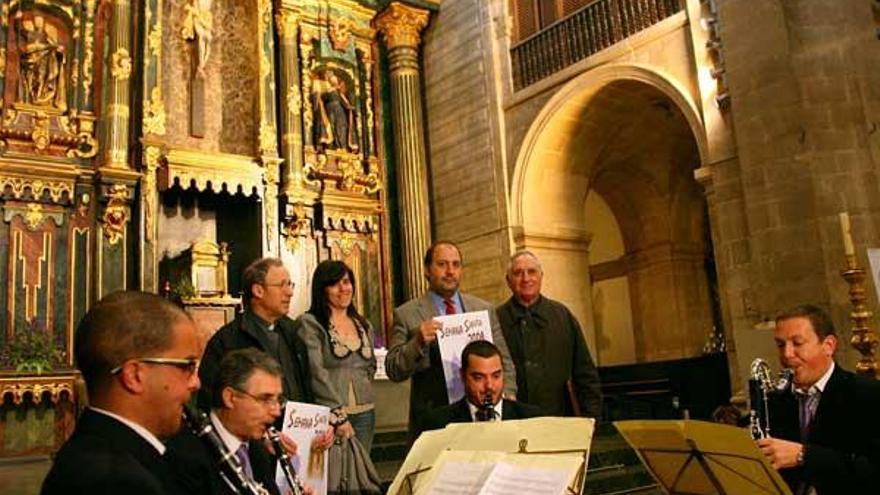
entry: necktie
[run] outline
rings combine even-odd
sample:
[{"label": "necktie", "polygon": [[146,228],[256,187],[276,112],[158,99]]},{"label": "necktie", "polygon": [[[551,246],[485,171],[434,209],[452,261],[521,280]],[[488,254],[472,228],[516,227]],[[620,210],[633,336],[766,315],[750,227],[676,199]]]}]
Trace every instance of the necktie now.
[{"label": "necktie", "polygon": [[820,393],[817,389],[813,388],[806,393],[799,395],[800,415],[799,415],[801,430],[801,441],[805,442],[808,436],[810,430],[810,426],[814,416],[819,399]]},{"label": "necktie", "polygon": [[450,299],[444,299],[445,313],[447,315],[455,314],[457,313],[456,308],[454,302]]},{"label": "necktie", "polygon": [[253,479],[253,474],[249,458],[248,451],[248,444],[246,443],[242,443],[235,453],[236,456],[239,460],[244,473],[249,479]]}]

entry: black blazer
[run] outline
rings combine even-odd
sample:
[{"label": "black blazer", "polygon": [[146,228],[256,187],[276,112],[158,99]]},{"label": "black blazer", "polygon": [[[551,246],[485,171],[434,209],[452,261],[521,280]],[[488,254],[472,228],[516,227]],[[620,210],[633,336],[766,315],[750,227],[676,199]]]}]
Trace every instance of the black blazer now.
[{"label": "black blazer", "polygon": [[[201,385],[198,395],[198,407],[205,411],[211,410],[211,393],[221,360],[226,353],[234,350],[246,348],[255,348],[269,353],[270,345],[262,331],[254,326],[243,314],[239,314],[234,320],[220,328],[207,343],[199,369]],[[311,388],[311,381],[306,347],[298,334],[299,326],[295,321],[285,316],[280,319],[274,324],[282,340],[281,344],[286,345],[291,357],[294,371],[292,376],[286,372],[283,378],[283,393],[290,400],[314,403],[314,395]]]},{"label": "black blazer", "polygon": [[[863,378],[836,366],[822,394],[807,437],[804,467],[781,470],[782,476],[794,491],[805,478],[816,489],[819,495],[866,493],[880,486],[880,389],[880,381]],[[798,400],[791,393],[769,398],[771,436],[793,441],[800,442],[799,416]]]},{"label": "black blazer", "polygon": [[[230,495],[235,494],[221,477],[216,453],[212,452],[202,440],[188,430],[183,431],[168,442],[168,451],[166,455],[169,459],[176,482],[189,493],[204,495]],[[272,495],[279,495],[279,491],[275,483],[275,469],[277,465],[275,460],[265,447],[261,441],[250,441],[248,447],[251,466],[255,480],[263,485]]]},{"label": "black blazer", "polygon": [[175,483],[168,463],[151,444],[128,426],[104,414],[87,409],[78,420],[74,433],[59,451],[42,487],[41,495],[67,495],[75,493],[90,494],[160,495],[172,493],[187,493]]},{"label": "black blazer", "polygon": [[[441,429],[451,423],[461,423],[472,422],[472,418],[466,400],[468,399],[464,398],[456,402],[446,406],[434,409],[428,412],[419,423],[418,435],[423,431]],[[502,406],[502,420],[523,419],[540,416],[542,411],[535,406],[521,402],[504,399]]]}]

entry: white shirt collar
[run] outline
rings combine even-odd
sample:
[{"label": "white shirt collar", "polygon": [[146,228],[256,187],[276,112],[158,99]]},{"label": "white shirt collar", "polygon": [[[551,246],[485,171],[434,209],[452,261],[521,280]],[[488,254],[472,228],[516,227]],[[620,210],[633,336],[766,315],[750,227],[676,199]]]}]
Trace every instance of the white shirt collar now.
[{"label": "white shirt collar", "polygon": [[164,455],[166,448],[164,444],[152,433],[147,429],[131,420],[109,411],[92,406],[89,406],[90,409],[96,412],[112,418],[122,423],[130,428],[155,448],[160,455]]},{"label": "white shirt collar", "polygon": [[210,419],[217,432],[230,452],[236,452],[244,442],[236,436],[227,430],[220,419],[213,410],[210,413]]},{"label": "white shirt collar", "polygon": [[823,393],[826,386],[835,368],[835,364],[833,360],[830,366],[819,380],[814,384],[806,390],[800,389],[795,390],[801,393],[808,393],[812,390],[818,390],[818,392]]},{"label": "white shirt collar", "polygon": [[831,364],[825,374],[818,380],[814,386],[820,391],[818,392],[823,392],[834,370],[835,366],[834,360]]},{"label": "white shirt collar", "polygon": [[[495,421],[499,421],[502,420],[503,400],[504,399],[500,400],[493,406],[496,412],[496,416]],[[476,421],[476,413],[478,409],[477,407],[470,403],[470,401],[465,398],[465,401],[468,406],[472,421]]]}]

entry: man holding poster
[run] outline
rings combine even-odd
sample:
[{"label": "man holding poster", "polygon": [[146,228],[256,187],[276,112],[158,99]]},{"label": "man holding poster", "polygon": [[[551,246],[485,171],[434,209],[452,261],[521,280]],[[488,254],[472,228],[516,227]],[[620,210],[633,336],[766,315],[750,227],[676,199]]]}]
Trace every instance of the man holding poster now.
[{"label": "man holding poster", "polygon": [[459,286],[463,269],[461,254],[457,246],[450,241],[438,241],[427,250],[424,260],[425,276],[429,285],[429,291],[421,297],[407,302],[394,311],[394,322],[385,363],[386,372],[392,381],[403,381],[412,377],[411,390],[409,427],[411,434],[415,433],[419,422],[427,411],[453,402],[447,390],[447,378],[451,381],[460,379],[457,374],[446,377],[437,340],[444,325],[435,318],[440,316],[486,311],[489,323],[491,339],[500,351],[504,372],[504,393],[507,398],[514,399],[516,394],[516,377],[512,361],[492,305],[484,300],[459,292]]}]

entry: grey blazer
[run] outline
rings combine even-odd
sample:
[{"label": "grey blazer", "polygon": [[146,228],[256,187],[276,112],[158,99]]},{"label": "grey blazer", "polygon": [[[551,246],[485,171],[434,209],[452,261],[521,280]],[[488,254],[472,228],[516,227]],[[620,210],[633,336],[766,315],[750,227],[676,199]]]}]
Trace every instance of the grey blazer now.
[{"label": "grey blazer", "polygon": [[370,359],[364,358],[360,352],[353,352],[344,358],[339,358],[334,355],[331,346],[328,330],[323,328],[313,315],[306,313],[297,318],[301,322],[300,336],[306,346],[311,375],[311,383],[316,402],[334,409],[348,405],[348,392],[350,383],[358,405],[375,403],[372,383],[376,368],[376,360],[372,350],[372,344],[374,340],[373,329],[367,324],[367,338],[370,344]]},{"label": "grey blazer", "polygon": [[[417,337],[420,324],[438,315],[430,295],[427,293],[420,298],[411,300],[395,309],[393,316],[393,327],[389,342],[389,350],[385,361],[386,373],[392,381],[403,381],[412,377],[410,400],[410,431],[413,432],[421,417],[434,408],[445,406],[449,403],[439,349],[436,340],[422,350]],[[504,391],[507,396],[513,398],[516,393],[516,381],[515,368],[493,306],[489,302],[460,292],[464,312],[487,310],[490,318],[493,341],[500,351],[504,370]]]}]

